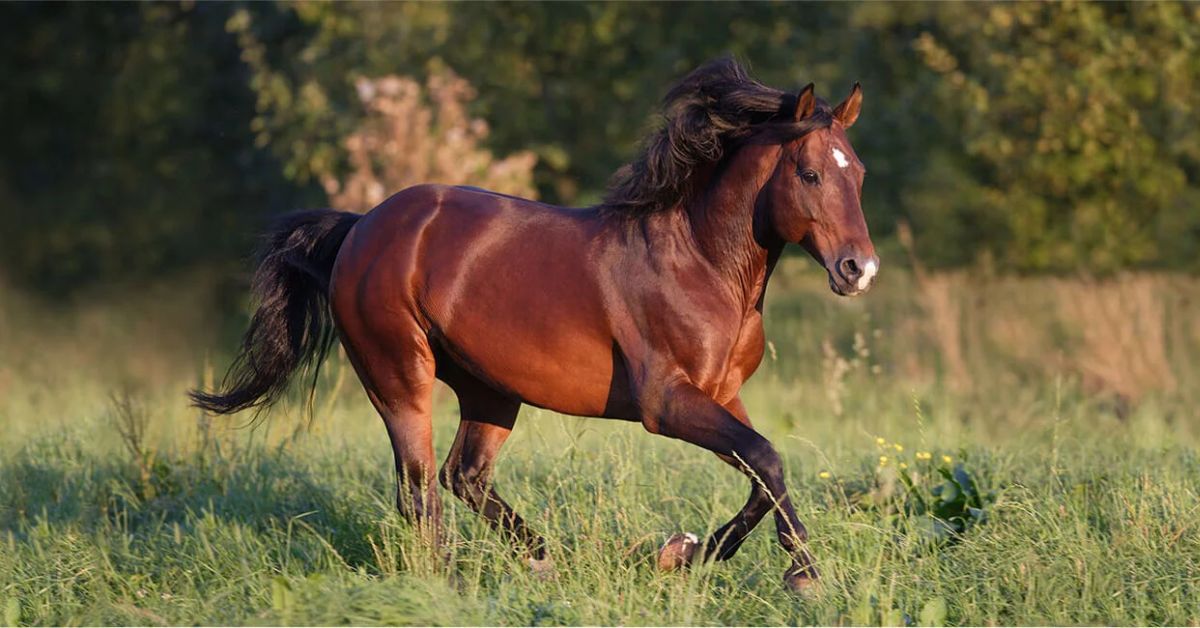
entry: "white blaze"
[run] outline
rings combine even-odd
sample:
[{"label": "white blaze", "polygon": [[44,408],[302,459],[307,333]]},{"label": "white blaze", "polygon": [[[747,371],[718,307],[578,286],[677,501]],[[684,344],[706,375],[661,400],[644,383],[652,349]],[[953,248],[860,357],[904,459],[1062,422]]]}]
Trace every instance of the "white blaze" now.
[{"label": "white blaze", "polygon": [[845,168],[849,166],[849,162],[845,154],[841,150],[836,147],[832,147],[832,154],[839,168]]},{"label": "white blaze", "polygon": [[865,290],[870,284],[877,271],[877,266],[875,261],[868,261],[864,266],[862,275],[857,282],[857,288],[860,290]]}]

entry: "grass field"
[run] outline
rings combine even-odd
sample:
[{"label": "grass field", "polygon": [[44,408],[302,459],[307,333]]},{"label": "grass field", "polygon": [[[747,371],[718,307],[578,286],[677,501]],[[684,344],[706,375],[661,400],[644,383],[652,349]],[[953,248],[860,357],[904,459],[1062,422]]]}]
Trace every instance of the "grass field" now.
[{"label": "grass field", "polygon": [[[322,375],[311,424],[299,401],[283,405],[261,424],[204,417],[184,404],[183,389],[205,379],[205,347],[229,346],[198,304],[157,291],[56,311],[10,295],[0,309],[0,624],[1181,624],[1200,625],[1200,398],[1200,285],[1193,278],[1132,276],[1100,283],[892,274],[867,298],[842,301],[826,294],[820,277],[788,259],[768,298],[769,355],[743,395],[753,418],[784,456],[789,486],[825,580],[815,596],[796,598],[780,586],[786,563],[768,519],[732,561],[664,575],[653,567],[657,546],[674,531],[713,531],[740,507],[748,490],[744,478],[700,449],[649,435],[637,426],[524,410],[498,469],[497,487],[547,538],[558,575],[538,580],[515,559],[505,541],[447,495],[452,561],[447,569],[394,513],[390,451],[381,425],[340,358],[330,362]],[[454,398],[441,390],[436,419],[439,454],[448,448],[457,421]],[[931,512],[963,514],[961,533],[951,533]]]}]

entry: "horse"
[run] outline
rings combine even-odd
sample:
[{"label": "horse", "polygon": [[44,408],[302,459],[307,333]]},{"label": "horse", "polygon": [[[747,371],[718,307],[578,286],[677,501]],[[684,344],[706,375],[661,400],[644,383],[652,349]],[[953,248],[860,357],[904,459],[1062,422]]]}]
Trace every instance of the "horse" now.
[{"label": "horse", "polygon": [[[702,64],[671,88],[663,100],[662,127],[647,138],[637,159],[617,170],[600,205],[569,209],[472,187],[425,184],[403,189],[364,215],[316,209],[282,215],[268,231],[252,288],[258,303],[236,357],[217,392],[190,391],[194,405],[216,414],[269,407],[285,393],[293,372],[316,367],[338,339],[389,435],[393,448],[399,513],[442,540],[440,484],[510,538],[534,570],[549,566],[544,540],[501,497],[491,479],[495,459],[525,404],[573,415],[639,422],[649,433],[682,440],[712,452],[749,477],[750,494],[742,510],[701,544],[694,534],[672,536],[658,553],[661,569],[681,569],[700,560],[729,560],[764,516],[773,511],[779,543],[791,559],[783,582],[797,591],[818,583],[819,573],[806,546],[808,534],[788,497],[780,455],[752,424],[738,391],[763,359],[763,305],[768,282],[786,244],[798,244],[825,269],[832,292],[848,297],[868,291],[880,269],[860,203],[865,169],[845,134],[858,118],[863,93],[858,83],[836,108],[816,96],[811,82],[795,95],[758,83],[732,58]],[[458,397],[461,419],[453,445],[439,473],[434,456],[431,411],[435,379],[444,382]]]}]

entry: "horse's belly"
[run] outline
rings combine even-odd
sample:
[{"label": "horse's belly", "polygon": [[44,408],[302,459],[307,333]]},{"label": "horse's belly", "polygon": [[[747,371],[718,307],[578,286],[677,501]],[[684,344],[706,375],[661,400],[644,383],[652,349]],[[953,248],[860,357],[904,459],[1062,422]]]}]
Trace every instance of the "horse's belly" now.
[{"label": "horse's belly", "polygon": [[613,379],[613,344],[598,288],[580,249],[569,233],[525,242],[493,242],[490,246],[473,243],[469,254],[443,264],[429,264],[422,303],[448,354],[476,377],[525,402],[569,414],[596,416],[605,415]]},{"label": "horse's belly", "polygon": [[611,393],[614,372],[611,345],[607,346],[590,333],[534,325],[506,315],[502,306],[498,310],[485,308],[441,332],[443,348],[462,367],[483,381],[530,404],[568,414],[591,416],[605,416]]}]

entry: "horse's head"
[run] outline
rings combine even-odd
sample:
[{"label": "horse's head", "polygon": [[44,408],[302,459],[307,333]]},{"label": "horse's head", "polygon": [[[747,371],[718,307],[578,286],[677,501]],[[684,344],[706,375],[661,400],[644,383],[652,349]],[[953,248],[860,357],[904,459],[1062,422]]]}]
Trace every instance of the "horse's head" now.
[{"label": "horse's head", "polygon": [[857,157],[845,133],[858,117],[862,99],[862,90],[856,83],[847,99],[831,111],[815,97],[811,83],[798,94],[795,115],[797,123],[812,122],[815,129],[783,145],[781,157],[768,185],[770,202],[767,208],[771,226],[777,235],[786,241],[801,244],[827,271],[831,288],[837,294],[847,296],[859,295],[870,287],[879,268],[879,261],[870,238],[861,205],[861,193],[865,169]]}]

